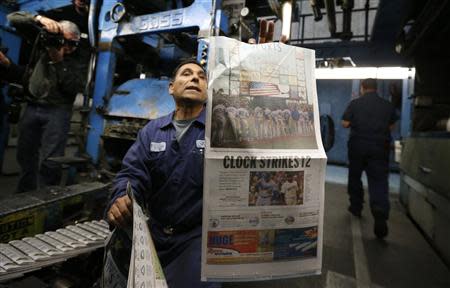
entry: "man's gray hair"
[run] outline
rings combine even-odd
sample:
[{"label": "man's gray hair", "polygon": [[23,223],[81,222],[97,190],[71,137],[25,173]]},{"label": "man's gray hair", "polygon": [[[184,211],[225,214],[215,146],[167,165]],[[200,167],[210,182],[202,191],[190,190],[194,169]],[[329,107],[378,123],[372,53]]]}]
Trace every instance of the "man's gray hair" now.
[{"label": "man's gray hair", "polygon": [[77,36],[77,38],[80,38],[81,33],[77,25],[74,23],[70,21],[64,20],[60,21],[59,22],[59,23],[64,32],[67,32],[73,34]]}]

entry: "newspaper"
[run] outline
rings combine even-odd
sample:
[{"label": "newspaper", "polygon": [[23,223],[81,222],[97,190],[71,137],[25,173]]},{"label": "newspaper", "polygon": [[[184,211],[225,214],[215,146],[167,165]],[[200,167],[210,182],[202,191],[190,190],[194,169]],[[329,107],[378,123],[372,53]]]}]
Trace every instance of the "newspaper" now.
[{"label": "newspaper", "polygon": [[223,37],[214,37],[210,39],[208,70],[209,81],[206,135],[202,251],[202,281],[243,281],[295,277],[320,273],[322,262],[324,183],[326,156],[321,142],[317,95],[314,74],[315,60],[314,51],[277,43],[252,45]]},{"label": "newspaper", "polygon": [[162,268],[159,261],[147,223],[148,219],[134,197],[130,183],[128,181],[127,188],[127,193],[132,201],[133,209],[133,226],[132,247],[127,286],[127,288],[139,287],[156,288],[168,288]]}]

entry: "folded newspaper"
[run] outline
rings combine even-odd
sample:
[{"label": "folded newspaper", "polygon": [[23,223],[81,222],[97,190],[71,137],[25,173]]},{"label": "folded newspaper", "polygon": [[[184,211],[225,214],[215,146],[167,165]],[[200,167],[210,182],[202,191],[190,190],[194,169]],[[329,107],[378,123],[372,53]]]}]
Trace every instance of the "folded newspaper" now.
[{"label": "folded newspaper", "polygon": [[133,211],[132,247],[127,286],[127,288],[139,287],[153,288],[167,288],[168,286],[163,273],[147,223],[148,219],[134,197],[130,182],[127,183],[127,193],[132,201]]},{"label": "folded newspaper", "polygon": [[318,105],[314,74],[315,64],[314,51],[278,43],[252,45],[224,37],[211,37],[208,56],[208,96],[206,130],[202,248],[202,280],[227,281],[246,281],[304,276],[321,273],[323,232],[324,184],[326,157],[321,140]]}]

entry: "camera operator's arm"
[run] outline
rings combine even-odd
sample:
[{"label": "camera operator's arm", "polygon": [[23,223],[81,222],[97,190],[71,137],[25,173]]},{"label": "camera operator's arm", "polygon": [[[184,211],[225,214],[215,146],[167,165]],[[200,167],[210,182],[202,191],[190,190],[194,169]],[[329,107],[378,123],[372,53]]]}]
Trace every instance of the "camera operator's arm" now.
[{"label": "camera operator's arm", "polygon": [[0,66],[3,68],[1,69],[9,68],[11,64],[11,62],[0,50]]},{"label": "camera operator's arm", "polygon": [[34,17],[35,21],[43,26],[46,31],[53,33],[60,33],[62,30],[58,22],[49,18],[48,18],[44,16],[38,15]]},{"label": "camera operator's arm", "polygon": [[30,42],[34,42],[35,39],[39,32],[39,27],[37,26],[33,15],[27,12],[21,11],[17,11],[19,12],[14,12],[7,15],[7,19],[12,27],[16,28],[17,32]]},{"label": "camera operator's arm", "polygon": [[46,31],[53,33],[59,33],[61,30],[59,23],[51,19],[44,16],[38,15],[34,15],[30,13],[23,11],[19,11],[8,14],[7,18],[11,25],[28,40],[33,42],[39,31],[38,26],[42,26]]}]

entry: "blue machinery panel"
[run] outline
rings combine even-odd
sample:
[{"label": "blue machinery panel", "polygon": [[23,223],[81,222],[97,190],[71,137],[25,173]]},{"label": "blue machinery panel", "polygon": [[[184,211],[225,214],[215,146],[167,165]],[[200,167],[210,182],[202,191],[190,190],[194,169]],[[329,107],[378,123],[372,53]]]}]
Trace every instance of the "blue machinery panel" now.
[{"label": "blue machinery panel", "polygon": [[89,131],[87,136],[86,151],[93,159],[94,163],[97,163],[99,155],[100,141],[104,126],[103,117],[97,110],[103,109],[104,101],[108,95],[106,94],[112,90],[113,80],[113,75],[115,70],[116,56],[115,54],[109,51],[99,52],[98,55],[96,69],[95,83],[93,95],[92,108],[89,115]]},{"label": "blue machinery panel", "polygon": [[25,11],[32,12],[42,11],[46,11],[67,6],[72,4],[72,0],[50,0],[46,1],[26,0],[19,0],[16,2],[20,5],[20,9]]},{"label": "blue machinery panel", "polygon": [[113,22],[111,17],[113,8],[117,1],[104,1],[100,14],[99,29],[101,31],[100,42],[110,42],[114,38],[118,36],[123,36],[150,33],[181,30],[194,27],[199,27],[199,37],[206,37],[211,27],[213,5],[211,0],[197,0],[190,6],[185,8],[155,13],[148,15],[144,15],[132,17],[129,21],[122,23],[117,23]]},{"label": "blue machinery panel", "polygon": [[[169,93],[167,88],[170,81],[167,80],[149,79],[132,79],[119,86],[115,91],[109,102],[107,109],[107,115],[110,116],[125,117],[147,119],[154,119],[168,114],[175,109],[175,105],[172,97]],[[133,106],[129,104],[133,102]]]}]

